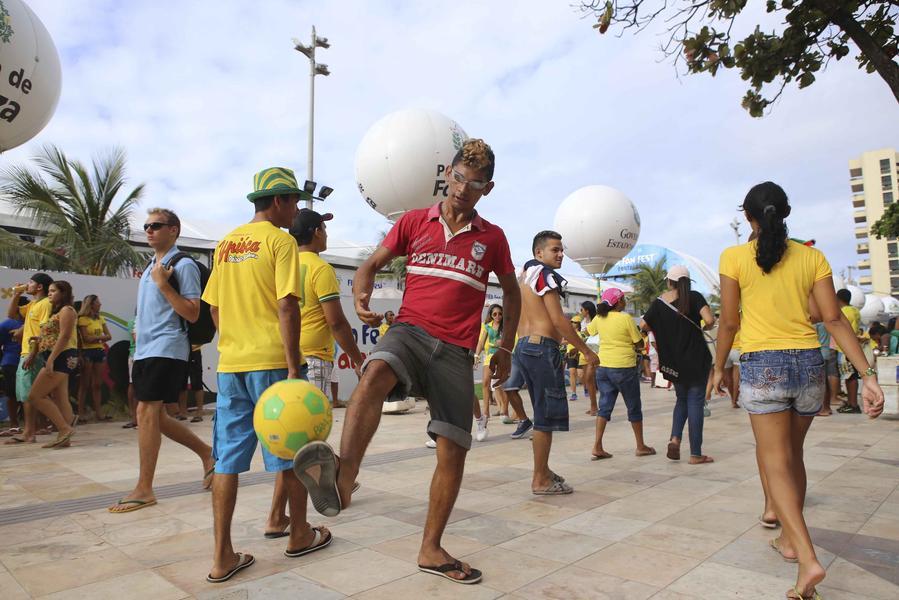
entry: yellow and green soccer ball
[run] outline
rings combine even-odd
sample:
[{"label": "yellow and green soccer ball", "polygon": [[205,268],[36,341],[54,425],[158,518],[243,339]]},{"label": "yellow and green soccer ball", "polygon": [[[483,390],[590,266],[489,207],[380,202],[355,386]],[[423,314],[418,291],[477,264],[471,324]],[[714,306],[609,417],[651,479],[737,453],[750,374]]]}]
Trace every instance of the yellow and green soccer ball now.
[{"label": "yellow and green soccer ball", "polygon": [[323,441],[327,439],[332,427],[332,412],[329,400],[316,386],[304,380],[296,379],[288,379],[274,384],[265,390],[258,400],[254,413],[253,425],[258,438],[262,444],[271,454],[286,460],[292,460],[297,451],[310,441],[317,440]]}]

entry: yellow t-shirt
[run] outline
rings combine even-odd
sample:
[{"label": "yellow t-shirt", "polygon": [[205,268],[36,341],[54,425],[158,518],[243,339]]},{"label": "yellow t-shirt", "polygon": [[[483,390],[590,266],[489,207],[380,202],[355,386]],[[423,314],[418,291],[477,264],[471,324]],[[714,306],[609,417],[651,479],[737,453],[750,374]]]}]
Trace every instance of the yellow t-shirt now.
[{"label": "yellow t-shirt", "polygon": [[642,337],[636,325],[630,315],[617,311],[612,311],[605,317],[595,316],[586,329],[590,336],[598,335],[600,339],[599,356],[600,366],[611,368],[626,368],[636,366],[636,350],[634,345],[642,341]]},{"label": "yellow t-shirt", "polygon": [[52,311],[52,306],[48,298],[46,297],[20,307],[20,313],[24,320],[22,339],[22,347],[21,356],[27,356],[30,351],[30,347],[29,340],[33,337],[40,337],[40,324],[48,320]]},{"label": "yellow t-shirt", "polygon": [[[848,305],[840,308],[841,310],[848,320],[854,334],[858,336],[859,332],[861,316],[859,311],[855,306]],[[837,344],[838,352],[844,352],[838,346]]]},{"label": "yellow t-shirt", "polygon": [[[86,327],[88,336],[95,338],[99,337],[104,334],[104,327],[106,323],[105,319],[102,315],[95,319],[89,316],[79,316],[77,320],[77,328]],[[103,343],[98,341],[96,342],[88,342],[82,341],[81,345],[83,349],[99,349],[103,348]]]},{"label": "yellow t-shirt", "polygon": [[278,314],[278,300],[293,295],[303,304],[303,291],[300,281],[299,253],[294,237],[267,221],[240,225],[224,237],[215,250],[212,272],[201,299],[218,309],[219,337],[218,347],[219,353],[218,371],[226,373],[255,371],[288,368],[281,338]]},{"label": "yellow t-shirt", "polygon": [[734,339],[732,345],[732,350],[737,350],[738,352],[741,348],[741,341],[740,332],[739,328],[735,334]]},{"label": "yellow t-shirt", "polygon": [[300,278],[305,300],[301,313],[301,349],[304,355],[315,357],[332,362],[334,354],[334,339],[329,326],[325,319],[322,302],[339,301],[340,291],[339,284],[334,268],[317,254],[313,252],[304,251],[299,253],[300,263]]},{"label": "yellow t-shirt", "polygon": [[813,349],[820,347],[816,330],[809,318],[808,298],[814,283],[832,276],[831,268],[823,254],[819,250],[788,240],[787,250],[779,263],[766,275],[755,261],[756,245],[754,241],[742,245],[726,248],[720,256],[719,273],[735,281],[740,285],[742,310],[740,348],[744,353],[768,350]]},{"label": "yellow t-shirt", "polygon": [[386,333],[389,329],[391,325],[387,324],[389,323],[384,322],[378,327],[379,335],[379,339],[381,339]]}]

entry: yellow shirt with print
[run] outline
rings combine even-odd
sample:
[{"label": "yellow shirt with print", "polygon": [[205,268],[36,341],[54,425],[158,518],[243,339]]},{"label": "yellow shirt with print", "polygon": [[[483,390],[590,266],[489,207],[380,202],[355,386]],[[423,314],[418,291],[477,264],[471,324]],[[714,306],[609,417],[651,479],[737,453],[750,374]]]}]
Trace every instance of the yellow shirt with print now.
[{"label": "yellow shirt with print", "polygon": [[384,336],[391,326],[385,322],[378,327],[379,336],[378,339],[380,339]]},{"label": "yellow shirt with print", "polygon": [[788,241],[786,251],[780,262],[766,275],[755,261],[756,242],[751,242],[725,249],[720,258],[719,269],[720,274],[736,281],[740,286],[742,313],[740,328],[740,350],[744,353],[768,350],[815,349],[820,347],[816,330],[809,318],[808,299],[814,283],[832,276],[831,268],[823,254],[816,248],[808,247],[793,241]]},{"label": "yellow shirt with print", "polygon": [[313,252],[304,251],[299,253],[300,261],[300,277],[305,300],[301,313],[301,349],[304,355],[316,357],[328,361],[333,361],[334,353],[334,339],[330,328],[325,318],[322,303],[332,301],[339,301],[340,288],[334,268],[317,254]]},{"label": "yellow shirt with print", "polygon": [[50,318],[52,310],[52,306],[48,298],[46,297],[20,307],[20,314],[24,320],[22,338],[22,345],[21,356],[27,356],[30,351],[30,347],[29,340],[33,337],[40,337],[40,324],[46,321]]},{"label": "yellow shirt with print", "polygon": [[[854,334],[858,337],[860,327],[861,317],[859,309],[850,305],[841,307],[841,311],[846,317]],[[838,351],[845,354],[842,349],[841,350],[837,344]]]},{"label": "yellow shirt with print", "polygon": [[636,325],[630,315],[617,311],[610,311],[605,318],[598,315],[587,326],[587,331],[590,336],[599,335],[601,342],[599,350],[600,367],[617,368],[627,368],[636,366],[636,353],[635,344],[642,341],[642,337]]},{"label": "yellow shirt with print", "polygon": [[[93,338],[97,338],[103,335],[106,322],[104,317],[100,316],[96,319],[89,316],[79,316],[77,320],[77,328],[86,327],[88,336]],[[103,348],[103,343],[98,341],[96,342],[88,342],[82,341],[81,347],[84,349],[99,349]]]},{"label": "yellow shirt with print", "polygon": [[303,291],[300,282],[299,252],[294,237],[267,221],[240,225],[224,237],[215,250],[212,272],[201,299],[218,309],[219,336],[218,349],[219,353],[218,372],[233,373],[288,368],[280,331],[277,301],[288,296],[295,296],[303,305]]}]

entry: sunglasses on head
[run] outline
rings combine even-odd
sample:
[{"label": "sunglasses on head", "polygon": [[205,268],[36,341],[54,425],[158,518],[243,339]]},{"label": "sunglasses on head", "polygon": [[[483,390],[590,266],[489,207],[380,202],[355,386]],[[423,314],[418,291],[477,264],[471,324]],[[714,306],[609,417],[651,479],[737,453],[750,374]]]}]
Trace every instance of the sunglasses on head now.
[{"label": "sunglasses on head", "polygon": [[150,230],[157,231],[161,229],[162,227],[171,225],[169,223],[157,222],[152,222],[143,224],[143,228],[145,232]]}]

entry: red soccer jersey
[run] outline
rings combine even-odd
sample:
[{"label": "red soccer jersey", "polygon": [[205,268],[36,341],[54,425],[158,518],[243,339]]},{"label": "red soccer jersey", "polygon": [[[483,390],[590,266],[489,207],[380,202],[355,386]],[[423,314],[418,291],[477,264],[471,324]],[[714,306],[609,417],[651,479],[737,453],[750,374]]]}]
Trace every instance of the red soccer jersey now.
[{"label": "red soccer jersey", "polygon": [[486,221],[476,214],[470,224],[453,235],[441,217],[440,202],[428,209],[412,210],[403,215],[381,243],[395,255],[407,257],[405,292],[397,320],[421,327],[430,335],[448,343],[472,349],[477,345],[489,274],[506,275],[514,272],[508,243],[502,229]]}]

